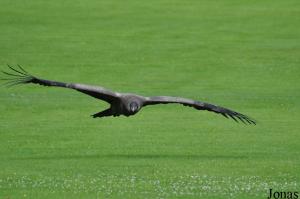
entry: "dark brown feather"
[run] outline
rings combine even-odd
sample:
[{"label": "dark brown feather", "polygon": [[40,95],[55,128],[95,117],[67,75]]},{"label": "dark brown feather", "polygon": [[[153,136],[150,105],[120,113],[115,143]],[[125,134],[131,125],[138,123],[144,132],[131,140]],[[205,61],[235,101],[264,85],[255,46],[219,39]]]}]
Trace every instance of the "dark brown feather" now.
[{"label": "dark brown feather", "polygon": [[144,106],[150,105],[161,104],[174,103],[178,103],[183,105],[192,107],[198,110],[205,110],[217,113],[222,115],[227,118],[228,118],[228,116],[237,122],[240,120],[244,123],[247,122],[250,124],[256,124],[256,121],[243,114],[233,111],[232,110],[204,102],[196,101],[189,99],[179,97],[163,96],[156,96],[152,97],[148,97],[144,104]]}]

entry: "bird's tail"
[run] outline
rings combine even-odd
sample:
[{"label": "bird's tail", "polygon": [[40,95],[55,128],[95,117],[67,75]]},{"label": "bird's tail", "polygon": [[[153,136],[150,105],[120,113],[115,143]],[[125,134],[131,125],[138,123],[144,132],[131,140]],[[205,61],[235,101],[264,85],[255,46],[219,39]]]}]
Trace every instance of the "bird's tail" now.
[{"label": "bird's tail", "polygon": [[4,80],[5,81],[3,85],[6,86],[10,87],[15,85],[22,84],[30,83],[36,78],[30,74],[26,71],[19,65],[16,66],[18,67],[13,67],[9,65],[6,65],[13,71],[9,72],[3,71],[1,72],[6,75],[6,77],[0,78],[0,80]]},{"label": "bird's tail", "polygon": [[110,108],[109,108],[105,110],[94,114],[90,116],[92,116],[94,118],[101,117],[105,117],[113,115],[112,109]]}]

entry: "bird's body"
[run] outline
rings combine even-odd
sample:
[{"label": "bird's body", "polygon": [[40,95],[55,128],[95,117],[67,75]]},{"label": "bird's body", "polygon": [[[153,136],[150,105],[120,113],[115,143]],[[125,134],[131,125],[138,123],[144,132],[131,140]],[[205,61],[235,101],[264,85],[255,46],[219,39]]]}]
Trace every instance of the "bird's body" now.
[{"label": "bird's body", "polygon": [[227,118],[231,118],[236,121],[241,120],[243,123],[256,124],[254,120],[251,119],[247,116],[229,109],[207,103],[179,97],[164,96],[160,96],[146,97],[130,93],[124,93],[114,92],[102,87],[98,86],[84,85],[86,84],[68,83],[60,82],[38,78],[27,73],[23,68],[19,66],[20,71],[10,66],[9,67],[14,73],[3,72],[3,73],[12,77],[4,80],[8,80],[8,85],[24,84],[28,83],[39,84],[45,86],[53,86],[66,88],[73,89],[101,100],[105,101],[110,104],[109,108],[103,111],[91,115],[95,118],[99,117],[118,116],[122,115],[127,116],[135,115],[137,113],[145,106],[159,104],[176,103],[192,107],[198,110],[205,110],[214,112],[222,115]]},{"label": "bird's body", "polygon": [[[144,103],[145,99],[144,97],[133,94],[127,93],[119,93],[119,99],[117,99],[111,103],[111,105],[109,109],[110,110],[112,115],[114,116],[118,116],[122,115],[127,116],[127,117],[135,114],[140,110]],[[131,106],[134,106],[134,105],[136,106],[131,108]]]}]

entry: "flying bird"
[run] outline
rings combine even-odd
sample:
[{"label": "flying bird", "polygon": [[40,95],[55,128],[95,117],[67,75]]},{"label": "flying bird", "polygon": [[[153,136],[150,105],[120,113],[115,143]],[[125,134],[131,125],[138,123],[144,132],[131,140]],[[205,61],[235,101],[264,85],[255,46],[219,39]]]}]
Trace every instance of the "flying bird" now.
[{"label": "flying bird", "polygon": [[180,104],[191,107],[198,110],[205,110],[219,114],[227,118],[231,118],[237,122],[241,121],[246,124],[256,124],[256,121],[243,114],[236,112],[232,110],[211,104],[199,101],[193,101],[195,100],[180,97],[162,96],[157,96],[147,97],[130,93],[123,93],[115,92],[99,86],[94,86],[76,83],[67,83],[43,79],[37,77],[30,74],[24,69],[20,65],[16,65],[19,67],[13,67],[9,65],[8,66],[11,71],[7,72],[5,71],[1,71],[6,75],[6,78],[2,79],[7,81],[4,85],[11,86],[22,84],[30,84],[28,83],[39,84],[45,86],[52,86],[73,89],[98,99],[105,101],[110,104],[109,108],[100,112],[96,113],[91,116],[94,118],[98,118],[110,116],[118,116],[122,115],[129,116],[134,115],[140,111],[144,107],[149,105],[164,104],[175,103]]}]

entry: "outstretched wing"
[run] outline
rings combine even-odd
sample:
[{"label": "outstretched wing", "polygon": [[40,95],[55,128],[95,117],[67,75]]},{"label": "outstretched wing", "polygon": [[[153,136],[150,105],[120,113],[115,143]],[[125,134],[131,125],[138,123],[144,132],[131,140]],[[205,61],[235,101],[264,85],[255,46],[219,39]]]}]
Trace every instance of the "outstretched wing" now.
[{"label": "outstretched wing", "polygon": [[32,75],[31,75],[20,66],[18,64],[18,69],[8,65],[8,67],[13,71],[9,72],[1,71],[6,75],[10,77],[5,78],[1,79],[7,81],[5,85],[10,86],[14,86],[14,85],[31,83],[38,84],[45,86],[52,86],[68,88],[77,90],[78,91],[99,99],[103,100],[109,103],[113,102],[119,98],[121,94],[106,89],[102,87],[86,85],[85,84],[69,83],[60,82],[38,78]]},{"label": "outstretched wing", "polygon": [[143,105],[145,106],[150,105],[161,104],[174,103],[178,103],[183,105],[192,107],[198,110],[205,110],[217,113],[222,115],[227,118],[233,118],[237,123],[239,119],[241,121],[244,123],[254,124],[255,126],[256,122],[254,120],[243,114],[233,111],[232,110],[204,102],[196,101],[189,99],[177,97],[163,96],[156,96],[152,97],[147,97]]}]

